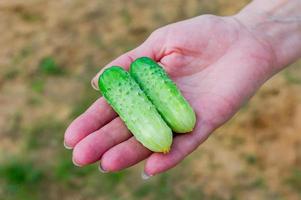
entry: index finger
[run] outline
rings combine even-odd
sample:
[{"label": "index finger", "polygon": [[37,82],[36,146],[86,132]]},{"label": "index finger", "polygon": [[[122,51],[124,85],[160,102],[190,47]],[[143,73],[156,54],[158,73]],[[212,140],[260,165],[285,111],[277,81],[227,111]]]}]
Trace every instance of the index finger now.
[{"label": "index finger", "polygon": [[94,77],[91,81],[92,86],[95,90],[99,90],[98,81],[99,76],[101,75],[103,71],[109,67],[114,66],[118,66],[122,67],[126,70],[128,70],[132,62],[136,59],[144,56],[149,57],[153,59],[156,59],[156,53],[159,52],[160,48],[159,44],[152,45],[153,41],[153,40],[149,38],[148,40],[147,40],[142,44],[136,48],[122,55],[108,64],[99,71]]},{"label": "index finger", "polygon": [[[66,131],[65,136],[65,146],[71,148],[72,148],[80,141],[85,137],[93,132],[97,130],[107,123],[114,119],[117,115],[109,104],[105,100],[102,96],[101,98],[94,103],[88,110],[72,122]],[[107,68],[110,66],[117,65],[122,67],[128,69],[132,61],[137,58],[142,56],[146,56],[153,57],[152,51],[146,45],[142,45],[137,48],[129,52],[122,55],[107,65],[105,68]],[[91,80],[92,87],[98,91],[98,78],[104,69],[103,69]]]}]

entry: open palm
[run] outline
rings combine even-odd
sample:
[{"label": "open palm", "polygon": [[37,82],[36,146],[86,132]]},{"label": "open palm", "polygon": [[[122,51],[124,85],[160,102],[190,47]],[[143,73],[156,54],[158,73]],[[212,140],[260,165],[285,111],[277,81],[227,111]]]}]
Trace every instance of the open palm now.
[{"label": "open palm", "polygon": [[[175,135],[171,150],[168,154],[153,153],[140,144],[132,135],[118,116],[103,98],[98,99],[88,110],[71,123],[65,134],[65,145],[73,149],[73,160],[75,164],[82,166],[101,160],[101,169],[105,171],[117,171],[135,164],[147,158],[144,172],[149,175],[154,175],[167,170],[174,166],[195,149],[209,136],[212,131],[227,121],[270,75],[270,68],[273,58],[269,45],[261,38],[255,38],[246,27],[233,17],[219,17],[206,15],[166,26],[155,31],[142,45],[111,62],[108,66],[118,65],[127,69],[132,61],[137,58],[143,56],[151,57],[161,64],[176,83],[197,114],[197,123],[193,132],[189,134]],[[93,81],[95,87],[97,87],[97,75]]]}]

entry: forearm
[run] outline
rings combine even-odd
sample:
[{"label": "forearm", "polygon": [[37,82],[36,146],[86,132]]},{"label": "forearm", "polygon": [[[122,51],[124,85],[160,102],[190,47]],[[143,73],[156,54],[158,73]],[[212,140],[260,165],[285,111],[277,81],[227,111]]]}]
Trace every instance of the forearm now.
[{"label": "forearm", "polygon": [[253,34],[257,36],[262,40],[266,41],[270,47],[272,51],[275,56],[275,62],[274,66],[276,71],[280,70],[289,64],[296,61],[297,59],[301,57],[301,0],[255,0],[242,10],[242,11],[236,15],[237,19],[249,29]]}]

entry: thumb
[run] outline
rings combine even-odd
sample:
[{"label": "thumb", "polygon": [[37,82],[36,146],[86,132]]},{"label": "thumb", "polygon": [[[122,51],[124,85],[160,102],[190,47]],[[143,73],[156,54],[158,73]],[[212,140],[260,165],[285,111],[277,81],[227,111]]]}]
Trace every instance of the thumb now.
[{"label": "thumb", "polygon": [[154,37],[152,37],[153,33],[146,41],[136,48],[130,51],[125,53],[114,60],[101,69],[94,77],[91,81],[92,86],[95,90],[99,90],[98,83],[98,79],[99,77],[106,68],[113,66],[119,66],[127,70],[129,69],[131,63],[136,59],[140,57],[149,57],[157,61],[160,60],[159,51],[160,53],[161,45],[162,43],[156,41]]}]

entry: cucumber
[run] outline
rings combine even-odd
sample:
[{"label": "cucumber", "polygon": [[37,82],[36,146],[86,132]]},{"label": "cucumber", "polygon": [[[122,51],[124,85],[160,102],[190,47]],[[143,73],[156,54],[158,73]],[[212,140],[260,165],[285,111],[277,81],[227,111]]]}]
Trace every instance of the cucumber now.
[{"label": "cucumber", "polygon": [[192,108],[186,100],[182,95],[180,91],[172,80],[168,76],[164,69],[153,60],[147,57],[142,57],[137,59],[131,64],[130,71],[131,75],[139,85],[140,87],[155,106],[163,118],[167,123],[172,130],[177,133],[184,133],[192,131],[195,125],[196,121],[196,117],[195,113]]},{"label": "cucumber", "polygon": [[169,152],[172,141],[172,132],[171,130],[162,118],[154,106],[140,88],[139,86],[127,71],[117,66],[113,66],[104,71],[99,78],[98,82],[100,90],[106,100],[113,108],[117,112],[128,128],[139,142],[152,151],[165,153]]}]

